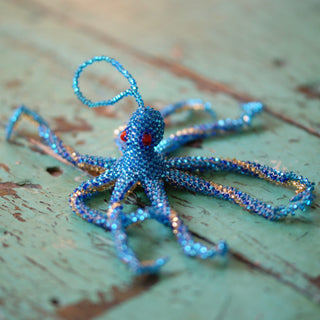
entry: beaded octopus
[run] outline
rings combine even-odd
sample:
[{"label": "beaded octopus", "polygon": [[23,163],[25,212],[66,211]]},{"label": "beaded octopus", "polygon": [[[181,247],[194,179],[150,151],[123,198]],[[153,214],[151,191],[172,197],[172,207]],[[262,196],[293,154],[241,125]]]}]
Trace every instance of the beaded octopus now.
[{"label": "beaded octopus", "polygon": [[[136,274],[144,274],[157,273],[169,258],[164,257],[151,261],[140,261],[128,244],[126,229],[129,225],[148,219],[153,219],[170,227],[186,255],[199,257],[205,259],[226,254],[228,245],[222,240],[211,248],[195,241],[179,216],[170,206],[164,186],[165,182],[172,186],[204,195],[212,196],[228,200],[242,207],[249,212],[255,213],[269,220],[280,220],[299,209],[303,210],[312,203],[314,184],[307,179],[292,172],[282,172],[254,162],[212,157],[167,157],[171,152],[191,141],[242,130],[249,126],[253,117],[264,109],[260,102],[250,102],[242,105],[242,112],[239,118],[234,120],[227,119],[190,127],[179,131],[163,140],[164,126],[164,119],[175,112],[187,109],[196,110],[201,109],[214,116],[209,103],[204,103],[200,100],[192,99],[167,106],[160,112],[144,104],[135,80],[119,62],[106,56],[97,56],[81,64],[75,74],[73,85],[75,93],[82,102],[90,107],[112,105],[127,96],[133,96],[138,104],[137,110],[133,113],[126,126],[115,131],[115,140],[122,154],[120,158],[83,155],[63,143],[49,127],[46,121],[36,113],[23,106],[17,109],[7,125],[7,141],[16,125],[23,115],[37,124],[40,137],[55,153],[76,167],[91,173],[95,172],[97,176],[83,183],[73,191],[69,199],[72,210],[84,220],[111,231],[118,256]],[[288,205],[272,206],[234,188],[218,184],[193,174],[210,170],[218,172],[232,172],[257,177],[278,185],[296,188],[296,194]],[[85,98],[80,90],[78,81],[81,73],[87,66],[100,61],[105,61],[117,69],[129,82],[131,88],[124,91],[109,100],[93,102]],[[151,204],[147,207],[138,209],[134,212],[124,213],[122,204],[126,195],[138,185],[143,188]],[[89,198],[108,189],[112,190],[110,202],[106,213],[91,208],[85,203]]]}]

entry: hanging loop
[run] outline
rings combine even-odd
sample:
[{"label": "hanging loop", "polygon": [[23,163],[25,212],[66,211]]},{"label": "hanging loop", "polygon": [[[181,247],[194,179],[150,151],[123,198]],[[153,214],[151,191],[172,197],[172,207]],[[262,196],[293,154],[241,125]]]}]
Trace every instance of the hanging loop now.
[{"label": "hanging loop", "polygon": [[[119,62],[114,59],[107,56],[96,56],[86,61],[80,65],[75,74],[73,81],[73,88],[75,93],[78,98],[82,103],[91,107],[96,107],[103,106],[112,105],[116,103],[123,98],[127,96],[133,96],[136,100],[139,107],[144,107],[144,103],[142,98],[140,94],[135,80],[132,76]],[[98,101],[94,102],[84,96],[80,89],[79,84],[79,79],[81,74],[85,68],[91,65],[96,62],[101,62],[99,61],[104,61],[111,64],[114,67],[127,79],[130,85],[130,89],[121,92],[111,99]]]}]

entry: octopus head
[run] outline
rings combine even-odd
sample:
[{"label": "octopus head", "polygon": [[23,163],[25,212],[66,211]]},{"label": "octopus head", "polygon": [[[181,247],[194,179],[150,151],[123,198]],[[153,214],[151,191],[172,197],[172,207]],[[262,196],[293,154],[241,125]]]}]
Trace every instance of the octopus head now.
[{"label": "octopus head", "polygon": [[135,148],[143,149],[148,150],[153,149],[162,140],[165,126],[163,118],[160,112],[148,106],[149,107],[140,107],[135,111],[131,117],[125,130],[121,131],[120,138],[127,146],[131,146]]}]

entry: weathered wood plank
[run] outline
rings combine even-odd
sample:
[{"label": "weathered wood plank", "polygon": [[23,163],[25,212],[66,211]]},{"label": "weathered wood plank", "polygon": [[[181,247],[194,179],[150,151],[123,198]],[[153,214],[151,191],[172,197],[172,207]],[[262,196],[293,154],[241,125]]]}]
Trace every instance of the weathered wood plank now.
[{"label": "weathered wood plank", "polygon": [[[232,250],[227,265],[188,259],[183,256],[168,230],[150,222],[130,230],[130,238],[141,258],[153,258],[168,254],[173,258],[158,279],[137,283],[115,256],[109,234],[82,221],[70,213],[67,196],[87,176],[38,151],[33,142],[17,137],[17,144],[6,144],[3,129],[0,136],[0,227],[1,256],[0,261],[0,318],[32,319],[55,318],[65,319],[118,318],[137,318],[233,319],[235,312],[240,319],[292,319],[297,318],[316,319],[319,311],[320,288],[319,211],[319,200],[310,210],[282,223],[271,223],[250,215],[232,204],[169,189],[170,203],[184,218],[194,233],[209,243],[226,238]],[[314,0],[285,7],[289,2],[272,2],[267,6],[250,1],[225,3],[206,1],[206,7],[183,2],[151,4],[146,1],[139,6],[127,0],[108,4],[109,16],[106,20],[104,1],[90,7],[83,1],[58,1],[44,2],[15,0],[0,4],[2,45],[1,71],[0,75],[1,123],[5,123],[15,106],[23,102],[39,112],[60,132],[64,140],[82,152],[104,155],[118,155],[112,140],[112,130],[125,121],[135,106],[130,100],[110,110],[89,110],[79,104],[73,96],[71,85],[72,73],[81,61],[96,54],[110,54],[120,60],[137,79],[144,97],[148,103],[159,106],[188,97],[198,97],[213,101],[218,114],[225,117],[238,115],[237,100],[246,95],[261,98],[276,110],[284,111],[288,118],[296,120],[308,129],[316,130],[319,117],[318,100],[308,100],[294,90],[298,85],[316,80],[318,42],[314,41],[318,6]],[[274,167],[296,171],[320,184],[319,139],[314,135],[277,119],[271,115],[263,115],[252,132],[203,142],[197,148],[188,147],[177,153],[183,155],[216,155],[257,161]],[[212,179],[244,190],[269,201],[287,202],[291,192],[255,180],[234,175],[208,175]],[[94,68],[86,76],[83,85],[91,95],[102,97],[116,93],[128,85],[106,68]],[[309,16],[303,25],[293,19],[296,12]],[[32,132],[32,126],[27,123],[21,127],[20,136]],[[93,204],[105,210],[105,202],[100,198]],[[209,90],[203,90],[204,80],[209,79]],[[167,132],[175,132],[176,126],[169,126]],[[179,75],[181,64],[188,68]],[[299,58],[303,53],[305,59],[302,65]],[[211,93],[216,86],[218,93]]]},{"label": "weathered wood plank", "polygon": [[[56,1],[45,5],[35,1],[27,1],[30,7],[39,9],[47,19],[62,20],[69,26],[94,38],[99,42],[109,43],[119,48],[128,51],[150,63],[180,73],[180,76],[190,78],[189,70],[196,70],[206,79],[213,79],[225,84],[228,94],[244,98],[249,95],[270,105],[271,110],[287,121],[297,123],[319,136],[319,79],[317,75],[320,71],[318,56],[320,51],[319,24],[319,4],[317,0],[310,0],[302,2],[289,0],[266,5],[252,0],[247,0],[226,5],[213,1],[196,4],[189,2],[164,3],[157,6],[151,5],[146,1],[137,6],[132,1],[122,1],[121,6],[115,3],[96,2],[95,6],[88,7],[85,1],[72,1],[67,5],[62,1]],[[68,6],[73,8],[66,15],[64,11]],[[204,89],[209,88],[201,82],[197,84]]]}]

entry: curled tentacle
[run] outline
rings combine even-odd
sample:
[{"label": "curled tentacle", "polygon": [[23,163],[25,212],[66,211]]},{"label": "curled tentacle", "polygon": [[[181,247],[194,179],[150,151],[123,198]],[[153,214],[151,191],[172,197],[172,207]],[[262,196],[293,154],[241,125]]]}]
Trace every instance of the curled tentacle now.
[{"label": "curled tentacle", "polygon": [[163,181],[146,180],[143,184],[147,195],[151,202],[152,207],[156,209],[150,212],[150,217],[162,223],[171,227],[173,232],[184,251],[184,253],[190,256],[195,256],[204,259],[217,256],[217,255],[222,256],[226,254],[227,250],[227,246],[224,241],[220,241],[217,245],[210,248],[194,240],[190,232],[176,212],[170,208],[167,196],[164,189]]},{"label": "curled tentacle", "polygon": [[25,105],[21,105],[20,107],[16,109],[14,113],[9,120],[9,121],[6,127],[6,139],[9,141],[13,132],[15,128],[23,118],[27,118],[30,121],[34,123],[38,126],[39,133],[41,136],[40,132],[42,132],[42,128],[49,128],[48,124],[40,115],[24,106]]},{"label": "curled tentacle", "polygon": [[[168,258],[164,257],[151,261],[139,261],[132,249],[129,247],[127,235],[125,231],[126,223],[123,222],[125,215],[121,204],[127,192],[134,187],[136,181],[120,177],[115,185],[111,198],[109,208],[107,214],[110,225],[111,232],[114,240],[115,245],[119,258],[124,262],[129,265],[130,269],[136,274],[157,273],[162,266],[167,262]],[[140,210],[138,215],[131,216],[131,219],[142,217],[144,219],[150,217],[150,213],[145,214]]]},{"label": "curled tentacle", "polygon": [[205,124],[197,125],[187,128],[180,130],[166,139],[162,140],[156,148],[156,152],[157,151],[164,154],[168,154],[173,151],[177,149],[181,146],[191,141],[192,141],[218,135],[220,134],[239,131],[244,129],[250,126],[252,120],[256,114],[260,113],[263,109],[263,105],[259,102],[251,102],[241,105],[243,111],[238,119],[232,120],[231,119],[221,120]]},{"label": "curled tentacle", "polygon": [[127,234],[126,234],[125,230],[129,225],[143,221],[151,217],[150,209],[140,209],[127,215],[124,214],[120,202],[115,201],[116,198],[123,199],[125,193],[132,187],[132,183],[127,184],[127,188],[124,188],[125,184],[123,184],[121,190],[119,188],[119,183],[115,186],[113,195],[110,201],[110,205],[107,214],[87,206],[86,201],[97,193],[102,192],[114,186],[115,182],[113,175],[103,175],[87,181],[83,183],[77,188],[73,192],[70,197],[70,205],[73,211],[83,219],[107,230],[111,231],[119,258],[126,263],[135,274],[157,273],[162,266],[166,263],[167,258],[163,257],[153,261],[146,261],[140,262],[128,244]]}]

